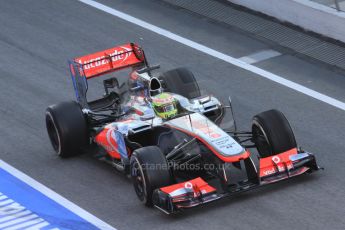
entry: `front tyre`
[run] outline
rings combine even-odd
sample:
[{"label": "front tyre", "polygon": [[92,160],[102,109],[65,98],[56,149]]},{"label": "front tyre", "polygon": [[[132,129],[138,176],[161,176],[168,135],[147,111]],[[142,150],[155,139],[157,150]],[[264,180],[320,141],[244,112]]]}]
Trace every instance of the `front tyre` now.
[{"label": "front tyre", "polygon": [[86,147],[88,143],[88,133],[87,122],[85,116],[82,111],[80,106],[77,102],[73,101],[67,101],[69,102],[64,102],[54,105],[49,106],[46,111],[46,126],[49,138],[52,145],[58,156],[63,157],[69,157],[77,154],[81,152],[82,148]]},{"label": "front tyre", "polygon": [[290,125],[283,113],[277,110],[269,110],[256,115],[253,119],[252,130],[254,142],[256,146],[261,157],[266,157],[278,154],[289,150],[297,147],[295,137]]},{"label": "front tyre", "polygon": [[130,163],[132,179],[135,191],[140,201],[144,204],[148,206],[152,206],[152,198],[154,190],[158,188],[170,185],[172,182],[172,178],[171,173],[166,160],[165,156],[160,149],[156,146],[146,146],[148,147],[143,147],[134,151],[131,157]]}]

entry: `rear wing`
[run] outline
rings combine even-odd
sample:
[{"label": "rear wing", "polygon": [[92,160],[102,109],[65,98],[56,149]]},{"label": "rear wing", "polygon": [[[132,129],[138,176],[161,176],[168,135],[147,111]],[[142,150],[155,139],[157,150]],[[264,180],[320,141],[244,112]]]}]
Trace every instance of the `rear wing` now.
[{"label": "rear wing", "polygon": [[88,103],[86,98],[86,94],[88,89],[88,79],[96,77],[122,69],[130,67],[142,67],[143,65],[147,66],[146,56],[145,58],[144,52],[139,46],[133,43],[130,43],[119,46],[80,57],[78,57],[68,61],[71,75],[77,99],[83,108],[88,108]]},{"label": "rear wing", "polygon": [[146,59],[143,50],[137,45],[133,43],[126,44],[108,49],[84,56],[75,58],[72,60],[76,63],[80,64],[79,68],[83,73],[80,75],[84,75],[87,79],[95,77],[124,68],[146,64]]}]

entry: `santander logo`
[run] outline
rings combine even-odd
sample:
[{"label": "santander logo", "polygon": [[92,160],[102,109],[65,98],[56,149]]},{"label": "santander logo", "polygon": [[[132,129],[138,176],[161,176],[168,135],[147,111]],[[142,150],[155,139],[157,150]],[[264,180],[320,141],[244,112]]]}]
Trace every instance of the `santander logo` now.
[{"label": "santander logo", "polygon": [[122,49],[120,51],[119,48],[117,48],[112,52],[106,55],[101,56],[87,60],[83,61],[80,59],[77,61],[81,64],[83,64],[83,68],[86,70],[98,67],[109,63],[109,58],[105,58],[108,56],[111,56],[111,62],[115,62],[119,61],[123,62],[127,60],[132,54],[131,49],[127,47],[121,46]]}]

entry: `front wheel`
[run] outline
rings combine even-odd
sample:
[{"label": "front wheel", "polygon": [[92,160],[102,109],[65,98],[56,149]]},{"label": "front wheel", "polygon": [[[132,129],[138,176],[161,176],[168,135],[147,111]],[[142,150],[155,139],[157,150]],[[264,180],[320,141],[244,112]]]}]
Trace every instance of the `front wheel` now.
[{"label": "front wheel", "polygon": [[161,150],[156,146],[146,146],[148,147],[143,147],[134,151],[131,157],[130,163],[132,179],[135,191],[138,197],[141,202],[148,206],[152,206],[152,196],[155,189],[166,186],[170,185],[172,182],[172,176],[165,157]]},{"label": "front wheel", "polygon": [[297,147],[295,137],[290,125],[283,113],[277,110],[269,110],[256,115],[253,119],[252,130],[254,142],[261,157],[266,157],[278,154],[289,150]]}]

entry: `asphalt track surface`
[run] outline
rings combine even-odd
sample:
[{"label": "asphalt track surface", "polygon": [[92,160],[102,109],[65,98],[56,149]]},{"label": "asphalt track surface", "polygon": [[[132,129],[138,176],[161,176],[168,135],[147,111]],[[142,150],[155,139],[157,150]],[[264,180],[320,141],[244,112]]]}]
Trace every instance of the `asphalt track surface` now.
[{"label": "asphalt track surface", "polygon": [[[341,110],[212,57],[76,1],[10,0],[1,2],[0,14],[0,158],[118,229],[345,229],[345,176],[345,112]],[[307,150],[315,153],[319,163],[327,170],[308,176],[304,176],[246,193],[174,216],[167,216],[154,209],[146,208],[138,202],[130,181],[118,173],[113,168],[86,155],[64,160],[54,155],[45,130],[44,111],[48,105],[75,98],[66,63],[67,59],[111,47],[129,41],[138,41],[142,44],[151,63],[160,63],[164,70],[185,65],[194,72],[202,87],[224,100],[230,94],[234,101],[238,123],[241,129],[249,129],[252,115],[271,108],[282,110],[290,121],[299,144]],[[343,72],[321,63],[299,57],[272,44],[265,43],[240,31],[220,25],[157,1],[147,0],[136,1],[132,0],[104,1],[100,2],[212,48],[237,58],[268,49],[278,50],[282,55],[254,64],[259,67],[344,102],[345,77]]]}]

